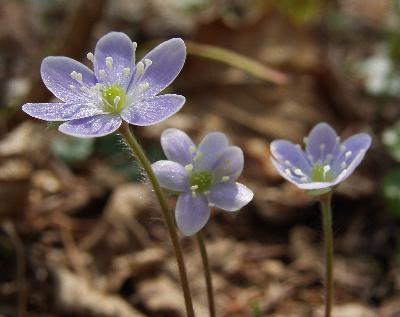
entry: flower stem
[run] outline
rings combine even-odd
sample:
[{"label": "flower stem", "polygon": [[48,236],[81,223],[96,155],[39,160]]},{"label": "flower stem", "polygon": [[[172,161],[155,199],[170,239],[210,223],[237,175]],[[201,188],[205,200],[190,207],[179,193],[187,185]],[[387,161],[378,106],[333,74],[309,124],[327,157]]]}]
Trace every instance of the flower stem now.
[{"label": "flower stem", "polygon": [[151,183],[160,205],[165,222],[166,222],[172,244],[174,249],[179,271],[180,279],[184,297],[187,316],[190,317],[195,317],[192,301],[186,270],[181,247],[179,241],[177,232],[174,221],[169,210],[167,202],[163,191],[152,169],[151,165],[138,141],[131,132],[128,124],[124,122],[119,129],[119,131],[129,146],[133,153],[137,158],[144,169]]},{"label": "flower stem", "polygon": [[323,225],[325,248],[325,266],[326,264],[325,273],[325,317],[329,317],[331,316],[333,297],[334,293],[333,280],[333,243],[332,220],[331,203],[332,191],[320,196],[320,202],[323,220]]},{"label": "flower stem", "polygon": [[196,235],[198,243],[200,250],[203,266],[204,273],[206,284],[208,300],[210,317],[216,317],[216,313],[214,299],[212,280],[211,270],[210,267],[206,248],[205,243],[202,232],[200,230]]}]

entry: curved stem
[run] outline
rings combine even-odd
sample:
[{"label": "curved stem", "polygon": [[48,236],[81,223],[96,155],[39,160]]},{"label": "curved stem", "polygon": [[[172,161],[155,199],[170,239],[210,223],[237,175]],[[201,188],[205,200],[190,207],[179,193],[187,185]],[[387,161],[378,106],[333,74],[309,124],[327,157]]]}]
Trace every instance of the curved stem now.
[{"label": "curved stem", "polygon": [[325,273],[325,317],[329,317],[331,316],[333,297],[334,293],[333,280],[333,241],[332,222],[331,201],[332,193],[331,192],[320,196],[320,202],[323,220],[323,226],[325,246],[325,266],[326,264]]},{"label": "curved stem", "polygon": [[205,243],[202,232],[200,230],[196,235],[198,243],[200,250],[203,266],[204,273],[206,284],[208,300],[210,317],[216,317],[216,313],[214,299],[212,280],[211,270],[210,267],[206,248]]},{"label": "curved stem", "polygon": [[138,159],[145,171],[151,183],[161,208],[164,219],[167,225],[171,240],[174,249],[179,271],[180,279],[184,297],[187,316],[190,317],[195,317],[192,301],[186,270],[181,247],[179,241],[174,221],[169,210],[167,202],[162,189],[152,169],[151,164],[147,158],[142,148],[134,136],[131,132],[128,124],[124,122],[120,127],[119,131],[129,146],[133,153]]}]

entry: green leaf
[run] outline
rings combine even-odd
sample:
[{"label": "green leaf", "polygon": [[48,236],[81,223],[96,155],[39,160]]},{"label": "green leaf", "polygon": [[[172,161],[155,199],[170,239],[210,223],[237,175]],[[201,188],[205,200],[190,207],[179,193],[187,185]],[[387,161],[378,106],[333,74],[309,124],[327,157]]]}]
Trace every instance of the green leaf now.
[{"label": "green leaf", "polygon": [[389,209],[396,217],[400,218],[400,167],[387,174],[383,181],[383,189],[382,187],[384,197],[386,202]]},{"label": "green leaf", "polygon": [[94,139],[80,138],[73,137],[62,135],[61,134],[56,136],[56,138],[52,140],[51,146],[51,150],[54,155],[63,161],[69,164],[72,164],[84,161],[92,154],[93,149]]}]

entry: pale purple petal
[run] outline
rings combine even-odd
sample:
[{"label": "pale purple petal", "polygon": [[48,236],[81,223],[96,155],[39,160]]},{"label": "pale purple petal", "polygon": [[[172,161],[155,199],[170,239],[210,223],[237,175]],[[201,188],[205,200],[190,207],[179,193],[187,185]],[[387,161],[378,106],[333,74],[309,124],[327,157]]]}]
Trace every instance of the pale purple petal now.
[{"label": "pale purple petal", "polygon": [[187,173],[185,169],[181,164],[172,161],[163,160],[153,163],[152,166],[153,170],[159,182],[162,187],[170,190],[180,192],[184,192],[189,191],[189,185]]},{"label": "pale purple petal", "polygon": [[227,182],[215,185],[211,188],[208,197],[209,201],[213,204],[218,208],[228,211],[236,211],[240,209],[249,203],[252,199],[254,195],[252,191],[244,185],[240,183]]},{"label": "pale purple petal", "polygon": [[218,159],[226,149],[230,143],[224,133],[218,132],[213,132],[206,135],[200,143],[198,147],[197,157],[194,162],[194,169],[198,171],[211,171],[215,165]]},{"label": "pale purple petal", "polygon": [[[49,90],[59,99],[68,103],[90,103],[91,101],[89,96],[83,92],[81,90],[82,85],[74,79],[72,79],[70,74],[74,71],[81,74],[83,83],[87,87],[91,87],[95,85],[97,81],[92,71],[84,65],[68,57],[56,56],[46,57],[42,62],[41,67],[41,76],[44,83]],[[69,86],[75,86],[74,90]]]},{"label": "pale purple petal", "polygon": [[304,152],[296,145],[288,141],[284,140],[276,140],[271,143],[270,148],[272,154],[275,159],[281,164],[285,165],[285,168],[295,169],[297,168],[301,170],[305,175],[309,175],[311,172],[311,168],[309,163]]},{"label": "pale purple petal", "polygon": [[177,129],[171,128],[164,130],[161,136],[161,142],[162,148],[166,156],[169,160],[177,162],[184,166],[192,163],[193,154],[194,154],[196,147],[193,142],[190,138],[186,133],[182,131]]},{"label": "pale purple petal", "polygon": [[361,133],[354,135],[343,142],[342,145],[344,146],[344,150],[343,152],[346,157],[346,153],[348,153],[346,163],[349,164],[356,158],[361,151],[365,151],[364,152],[368,150],[371,144],[371,138],[368,134],[364,133]]},{"label": "pale purple petal", "polygon": [[27,103],[22,106],[22,110],[31,116],[40,119],[48,121],[65,121],[82,118],[89,117],[97,114],[101,114],[103,112],[92,105],[82,104],[55,103],[54,103]]},{"label": "pale purple petal", "polygon": [[177,76],[181,70],[184,64],[186,56],[186,48],[182,39],[178,38],[174,38],[160,44],[148,53],[141,61],[143,64],[146,59],[152,60],[152,64],[148,67],[143,75],[139,80],[138,83],[149,83],[149,88],[144,94],[151,95],[155,95],[168,86]]},{"label": "pale purple petal", "polygon": [[223,181],[223,177],[228,177],[230,181],[235,181],[241,174],[243,170],[244,162],[244,158],[242,150],[236,146],[230,146],[224,150],[220,157],[218,159],[213,169],[213,181],[216,183]]},{"label": "pale purple petal", "polygon": [[352,159],[351,163],[344,169],[342,170],[335,180],[335,184],[339,184],[338,183],[343,181],[349,177],[354,171],[359,164],[360,164],[363,159],[365,155],[367,150],[365,149],[366,150],[362,149],[364,150],[360,150],[357,155],[353,158]]},{"label": "pale purple petal", "polygon": [[327,159],[327,155],[330,154],[335,156],[335,152],[339,150],[338,142],[339,140],[337,135],[335,131],[331,126],[326,123],[319,123],[312,129],[307,138],[306,145],[306,151],[307,155],[311,155],[313,163],[323,162]]},{"label": "pale purple petal", "polygon": [[179,195],[176,205],[175,214],[177,225],[184,235],[188,236],[192,235],[196,233],[204,227],[208,220],[210,216],[210,209],[208,206],[208,201],[204,195],[199,194],[194,198],[191,193],[187,193]]},{"label": "pale purple petal", "polygon": [[129,123],[134,125],[145,126],[152,125],[160,122],[166,119],[174,114],[179,111],[185,102],[185,97],[179,95],[169,94],[162,95],[146,98],[127,108],[123,110],[121,114],[122,118]]},{"label": "pale purple petal", "polygon": [[[94,56],[94,68],[96,76],[99,82],[109,84],[119,84],[121,87],[126,88],[130,81],[132,75],[134,63],[134,51],[133,44],[129,37],[125,34],[120,32],[110,32],[99,39],[96,46]],[[112,57],[112,68],[106,65],[106,57]],[[106,72],[106,76],[102,78],[99,73],[100,69]],[[128,68],[130,71],[129,75],[124,75],[124,68]]]},{"label": "pale purple petal", "polygon": [[73,120],[66,122],[59,126],[59,131],[72,136],[85,138],[98,137],[104,136],[114,132],[120,127],[122,121],[119,116],[105,115],[96,115],[96,116]]}]

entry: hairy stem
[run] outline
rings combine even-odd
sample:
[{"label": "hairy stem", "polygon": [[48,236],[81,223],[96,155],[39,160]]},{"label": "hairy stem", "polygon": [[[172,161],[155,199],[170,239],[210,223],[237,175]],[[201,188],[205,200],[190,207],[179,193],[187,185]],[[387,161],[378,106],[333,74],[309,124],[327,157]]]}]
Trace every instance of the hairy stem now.
[{"label": "hairy stem", "polygon": [[174,249],[179,271],[180,280],[183,292],[185,302],[186,312],[188,317],[195,317],[192,301],[186,270],[181,247],[179,241],[177,232],[173,218],[171,214],[163,191],[152,169],[151,164],[147,158],[142,148],[134,136],[131,132],[128,124],[124,122],[120,127],[119,131],[129,146],[133,153],[137,158],[148,176],[160,205],[163,216],[167,226],[172,244]]},{"label": "hairy stem", "polygon": [[334,289],[333,284],[333,241],[332,222],[331,201],[332,193],[330,192],[320,196],[320,202],[322,214],[323,222],[324,239],[325,247],[325,311],[325,317],[331,317],[331,313],[333,304]]},{"label": "hairy stem", "polygon": [[216,313],[214,299],[213,288],[211,271],[210,267],[206,248],[205,243],[202,232],[200,231],[199,231],[196,236],[200,250],[203,266],[207,292],[209,309],[210,317],[216,317]]}]

